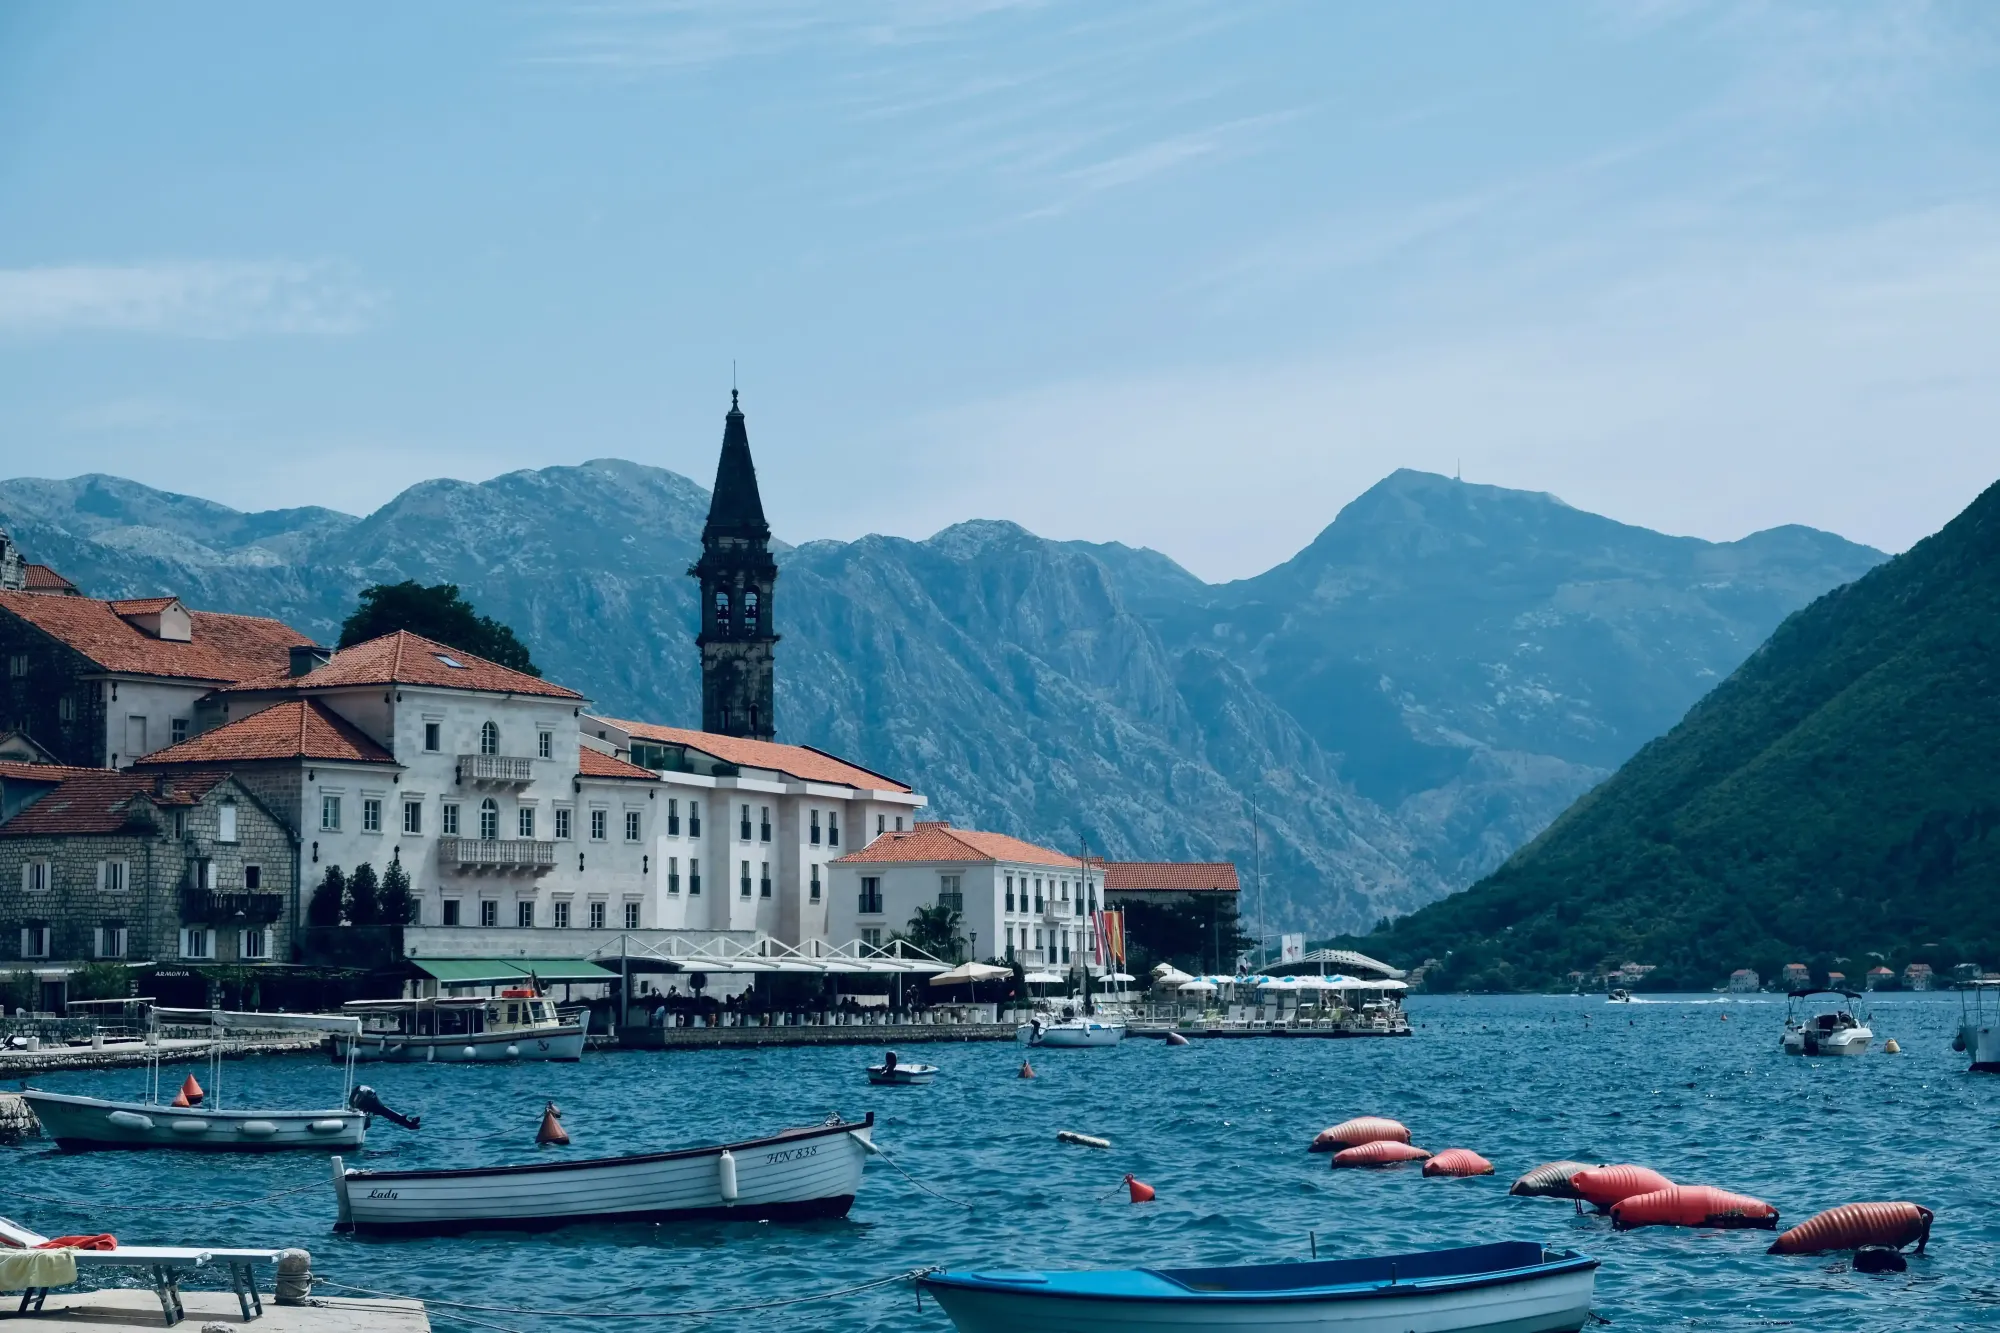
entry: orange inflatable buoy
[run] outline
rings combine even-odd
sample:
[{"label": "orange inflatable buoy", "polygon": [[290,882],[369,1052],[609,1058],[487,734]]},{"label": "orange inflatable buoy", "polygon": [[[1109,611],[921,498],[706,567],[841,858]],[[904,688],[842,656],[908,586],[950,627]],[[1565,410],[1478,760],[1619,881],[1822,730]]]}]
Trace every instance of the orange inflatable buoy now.
[{"label": "orange inflatable buoy", "polygon": [[1425,1176],[1466,1177],[1493,1174],[1494,1168],[1491,1162],[1472,1150],[1461,1148],[1450,1148],[1440,1152],[1425,1163],[1422,1171]]},{"label": "orange inflatable buoy", "polygon": [[1411,1133],[1401,1122],[1381,1117],[1365,1116],[1351,1119],[1321,1131],[1308,1147],[1311,1152],[1335,1152],[1377,1141],[1410,1142]]},{"label": "orange inflatable buoy", "polygon": [[538,1146],[550,1145],[563,1146],[570,1144],[570,1138],[560,1124],[560,1109],[552,1102],[546,1105],[543,1119],[537,1133],[536,1140]]},{"label": "orange inflatable buoy", "polygon": [[1030,1062],[1024,1058],[1017,1076],[1023,1079],[1031,1079],[1037,1077]]},{"label": "orange inflatable buoy", "polygon": [[1572,1179],[1578,1172],[1591,1169],[1595,1164],[1576,1161],[1563,1160],[1543,1164],[1526,1173],[1514,1182],[1509,1191],[1511,1196],[1575,1199],[1582,1197],[1576,1193]]},{"label": "orange inflatable buoy", "polygon": [[1590,1203],[1602,1212],[1623,1199],[1671,1188],[1674,1182],[1659,1173],[1643,1167],[1627,1163],[1585,1169],[1574,1174],[1571,1178],[1574,1197]]},{"label": "orange inflatable buoy", "polygon": [[1709,1186],[1676,1186],[1657,1191],[1628,1197],[1612,1205],[1609,1211],[1616,1229],[1631,1229],[1653,1225],[1732,1228],[1775,1228],[1779,1211],[1762,1200]]},{"label": "orange inflatable buoy", "polygon": [[1153,1187],[1137,1180],[1134,1176],[1127,1174],[1124,1178],[1124,1182],[1128,1189],[1131,1203],[1136,1204],[1155,1200],[1155,1191]]},{"label": "orange inflatable buoy", "polygon": [[1406,1143],[1389,1140],[1378,1140],[1350,1148],[1344,1149],[1334,1154],[1331,1164],[1333,1168],[1381,1167],[1428,1159],[1432,1155],[1424,1150]]},{"label": "orange inflatable buoy", "polygon": [[172,1105],[179,1107],[188,1107],[199,1106],[206,1094],[194,1076],[190,1074],[186,1078]]},{"label": "orange inflatable buoy", "polygon": [[1874,1246],[1896,1249],[1915,1241],[1918,1255],[1924,1253],[1934,1216],[1933,1211],[1910,1202],[1865,1202],[1842,1205],[1822,1212],[1781,1233],[1767,1250],[1771,1254],[1798,1255],[1857,1249]]}]

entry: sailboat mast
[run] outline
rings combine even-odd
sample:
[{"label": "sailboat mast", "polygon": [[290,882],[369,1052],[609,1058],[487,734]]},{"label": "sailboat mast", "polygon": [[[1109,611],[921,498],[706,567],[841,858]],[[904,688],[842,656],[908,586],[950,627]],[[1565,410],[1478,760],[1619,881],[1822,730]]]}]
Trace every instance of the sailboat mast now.
[{"label": "sailboat mast", "polygon": [[1253,869],[1258,895],[1258,916],[1259,932],[1258,939],[1259,969],[1260,973],[1266,964],[1265,938],[1268,930],[1263,882],[1261,874],[1261,845],[1258,808],[1252,803],[1253,823]]}]

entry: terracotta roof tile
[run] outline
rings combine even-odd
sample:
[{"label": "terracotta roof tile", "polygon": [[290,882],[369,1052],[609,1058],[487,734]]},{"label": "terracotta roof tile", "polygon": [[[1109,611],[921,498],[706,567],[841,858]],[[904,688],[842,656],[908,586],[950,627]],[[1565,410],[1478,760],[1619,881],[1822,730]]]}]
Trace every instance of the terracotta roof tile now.
[{"label": "terracotta roof tile", "polygon": [[75,767],[63,765],[7,760],[0,760],[0,779],[59,782],[71,776],[106,770]]},{"label": "terracotta roof tile", "polygon": [[178,603],[178,598],[171,596],[158,596],[160,597],[109,600],[106,604],[120,617],[137,615],[155,614]]},{"label": "terracotta roof tile", "polygon": [[954,828],[945,821],[919,821],[911,831],[885,833],[876,837],[867,847],[838,859],[845,863],[942,862],[992,862],[1023,863],[1080,870],[1079,858],[1002,834]]},{"label": "terracotta roof tile", "polygon": [[658,781],[658,775],[650,770],[583,745],[579,752],[579,776],[587,778],[605,778]]},{"label": "terracotta roof tile", "polygon": [[113,603],[82,597],[61,597],[29,592],[0,592],[0,611],[9,612],[69,646],[106,672],[223,682],[234,682],[286,669],[290,647],[311,641],[277,620],[199,611],[191,612],[192,638],[186,642],[156,639],[122,618]]},{"label": "terracotta roof tile", "polygon": [[54,593],[67,594],[76,594],[78,590],[75,585],[49,566],[37,563],[30,563],[25,566],[25,589],[30,592],[44,594]]},{"label": "terracotta roof tile", "polygon": [[1212,891],[1235,892],[1240,889],[1237,869],[1233,863],[1123,862],[1105,862],[1104,868],[1106,891]]},{"label": "terracotta roof tile", "polygon": [[603,716],[603,720],[642,740],[663,744],[684,745],[729,763],[744,767],[773,770],[801,780],[849,786],[864,790],[911,791],[910,787],[891,778],[855,765],[809,746],[790,745],[727,736]]},{"label": "terracotta roof tile", "polygon": [[328,762],[396,763],[393,755],[335,712],[315,700],[288,700],[150,755],[140,762],[142,767],[229,764],[259,760],[306,759]]},{"label": "terracotta roof tile", "polygon": [[73,775],[6,823],[0,825],[0,837],[116,834],[126,829],[134,802],[161,807],[185,807],[196,803],[229,775],[210,771],[172,776],[93,770]]},{"label": "terracotta roof tile", "polygon": [[290,676],[288,660],[277,669],[234,685],[236,691],[321,688],[360,685],[405,684],[572,699],[585,698],[574,691],[406,631],[397,631],[336,652],[328,663],[302,676]]}]

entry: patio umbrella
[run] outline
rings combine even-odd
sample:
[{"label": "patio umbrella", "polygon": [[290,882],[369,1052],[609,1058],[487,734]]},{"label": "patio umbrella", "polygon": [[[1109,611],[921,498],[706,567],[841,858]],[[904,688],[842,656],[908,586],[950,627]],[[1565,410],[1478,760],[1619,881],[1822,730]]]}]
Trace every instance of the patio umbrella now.
[{"label": "patio umbrella", "polygon": [[1194,978],[1167,963],[1161,963],[1152,970],[1153,984],[1163,986],[1177,986]]},{"label": "patio umbrella", "polygon": [[1128,983],[1137,980],[1135,976],[1120,972],[1106,975],[1100,979],[1106,982]]},{"label": "patio umbrella", "polygon": [[1183,993],[1205,993],[1217,991],[1217,987],[1213,982],[1199,979],[1192,979],[1179,985],[1178,990]]},{"label": "patio umbrella", "polygon": [[1011,968],[972,961],[930,977],[928,983],[932,986],[954,985],[1011,976]]},{"label": "patio umbrella", "polygon": [[1037,971],[1026,974],[1024,981],[1030,984],[1042,985],[1063,983],[1066,979],[1063,974],[1047,971]]}]

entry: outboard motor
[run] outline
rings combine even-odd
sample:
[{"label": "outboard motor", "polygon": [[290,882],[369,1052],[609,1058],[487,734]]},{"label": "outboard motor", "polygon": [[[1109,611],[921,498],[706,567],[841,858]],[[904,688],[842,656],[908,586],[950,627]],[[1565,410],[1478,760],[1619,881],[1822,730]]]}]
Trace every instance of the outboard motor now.
[{"label": "outboard motor", "polygon": [[369,1085],[358,1085],[352,1090],[349,1100],[350,1107],[369,1116],[378,1116],[405,1129],[415,1131],[420,1128],[421,1116],[406,1116],[386,1106]]}]

